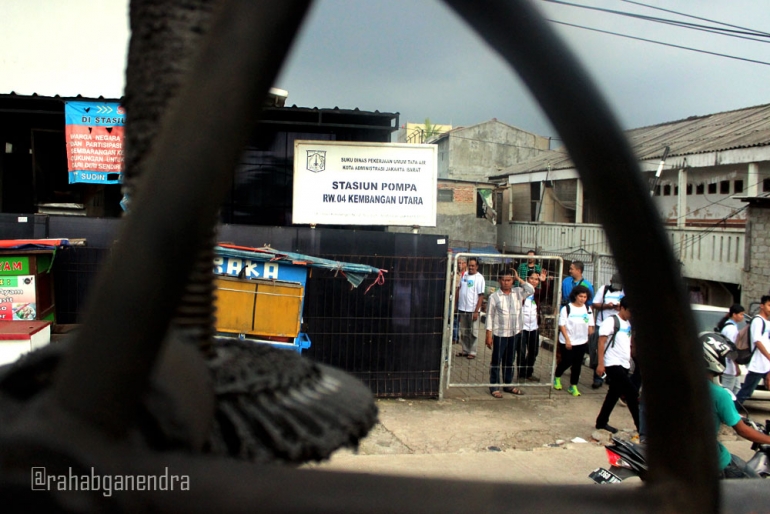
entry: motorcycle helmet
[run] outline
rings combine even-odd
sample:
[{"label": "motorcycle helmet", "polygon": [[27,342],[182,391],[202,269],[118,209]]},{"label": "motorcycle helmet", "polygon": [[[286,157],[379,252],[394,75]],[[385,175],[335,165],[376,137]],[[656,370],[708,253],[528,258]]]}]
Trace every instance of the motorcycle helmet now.
[{"label": "motorcycle helmet", "polygon": [[705,362],[707,370],[718,375],[724,373],[726,366],[726,359],[729,353],[735,349],[734,344],[728,341],[722,334],[715,332],[701,332],[699,335],[699,340],[703,346]]}]

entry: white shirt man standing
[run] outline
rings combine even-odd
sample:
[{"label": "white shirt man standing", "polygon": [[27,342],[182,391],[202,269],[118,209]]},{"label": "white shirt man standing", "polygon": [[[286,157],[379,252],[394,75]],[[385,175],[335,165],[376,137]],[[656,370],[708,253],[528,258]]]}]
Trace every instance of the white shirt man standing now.
[{"label": "white shirt man standing", "polygon": [[485,279],[478,271],[478,261],[474,256],[467,259],[467,272],[462,276],[457,290],[458,306],[458,313],[460,332],[459,337],[462,350],[456,355],[474,359],[477,353],[477,346],[479,315],[485,289]]}]

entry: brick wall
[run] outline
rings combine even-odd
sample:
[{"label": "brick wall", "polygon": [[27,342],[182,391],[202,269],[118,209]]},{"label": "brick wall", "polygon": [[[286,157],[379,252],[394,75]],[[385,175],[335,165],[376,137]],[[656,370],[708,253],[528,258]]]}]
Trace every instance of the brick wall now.
[{"label": "brick wall", "polygon": [[474,185],[470,184],[444,183],[438,183],[438,189],[450,189],[454,191],[453,201],[456,203],[476,203],[475,193],[476,189]]},{"label": "brick wall", "polygon": [[770,206],[764,206],[750,205],[748,212],[747,241],[748,247],[746,253],[746,264],[744,268],[741,301],[747,309],[751,302],[758,301],[761,296],[770,294]]}]

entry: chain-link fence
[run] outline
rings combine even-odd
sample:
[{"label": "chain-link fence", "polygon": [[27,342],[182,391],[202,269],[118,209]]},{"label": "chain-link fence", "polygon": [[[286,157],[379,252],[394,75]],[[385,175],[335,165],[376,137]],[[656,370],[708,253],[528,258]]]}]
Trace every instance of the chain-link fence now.
[{"label": "chain-link fence", "polygon": [[[449,282],[447,328],[444,340],[444,354],[446,362],[446,387],[490,387],[494,385],[507,389],[522,386],[550,386],[555,364],[554,343],[556,336],[560,284],[563,262],[559,256],[539,256],[533,258],[526,255],[458,253],[452,256],[452,270]],[[491,328],[489,308],[490,296],[500,288],[503,273],[520,272],[519,279],[526,280],[531,268],[536,278],[530,279],[536,291],[531,295],[525,295],[521,282],[513,280],[510,300],[499,313],[504,317],[516,315],[522,310],[521,331],[502,352],[498,345],[485,345],[487,325]],[[461,261],[468,261],[469,269],[462,270]],[[474,301],[478,292],[481,297],[480,303]],[[457,295],[460,283],[465,283]],[[473,314],[478,309],[479,315]]]},{"label": "chain-link fence", "polygon": [[[579,251],[547,256],[488,253],[458,253],[451,255],[450,263],[452,267],[447,287],[447,321],[444,339],[445,379],[446,387],[500,387],[506,389],[523,386],[551,386],[553,374],[558,358],[558,321],[562,281],[567,277],[570,264],[577,261],[583,262],[583,277],[592,284],[596,294],[602,286],[609,284],[612,276],[617,272],[614,258],[610,255]],[[512,293],[521,303],[523,325],[521,334],[515,338],[507,352],[501,352],[499,348],[486,346],[486,330],[489,323],[488,299],[500,286],[500,274],[514,270],[524,279],[531,269],[540,277],[534,295],[524,299],[518,281],[514,281]],[[478,320],[467,314],[477,306],[459,300],[457,293],[464,274],[470,273],[461,263],[477,259],[476,273],[484,284]],[[529,316],[528,323],[524,320],[534,309],[535,317]],[[480,282],[478,277],[471,282]],[[466,324],[461,320],[466,315]],[[466,289],[469,282],[466,276]]]}]

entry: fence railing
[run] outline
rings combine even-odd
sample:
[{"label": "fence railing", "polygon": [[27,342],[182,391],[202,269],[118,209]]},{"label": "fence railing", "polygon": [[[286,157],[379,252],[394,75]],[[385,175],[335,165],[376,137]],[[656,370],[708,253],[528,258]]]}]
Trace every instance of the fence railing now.
[{"label": "fence railing", "polygon": [[[741,276],[744,257],[745,230],[741,228],[680,228],[670,227],[665,229],[669,235],[674,250],[682,265],[682,272],[685,277],[739,284],[742,280]],[[612,253],[602,226],[597,224],[513,222],[498,225],[498,243],[508,251],[525,252],[530,249],[534,249],[543,254],[554,253],[563,254],[580,251],[588,253],[607,254]]]}]

